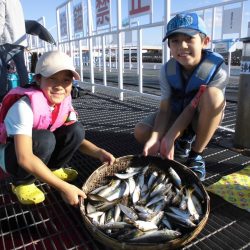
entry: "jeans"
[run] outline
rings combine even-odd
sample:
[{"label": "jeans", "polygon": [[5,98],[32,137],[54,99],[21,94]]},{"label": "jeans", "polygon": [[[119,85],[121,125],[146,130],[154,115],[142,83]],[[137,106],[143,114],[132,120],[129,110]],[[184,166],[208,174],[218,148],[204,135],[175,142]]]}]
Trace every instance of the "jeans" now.
[{"label": "jeans", "polygon": [[[57,169],[63,167],[70,161],[74,154],[78,149],[85,136],[85,132],[82,123],[77,122],[68,126],[63,126],[52,132],[48,130],[33,130],[32,136],[33,146],[33,153],[39,158],[51,169]],[[13,140],[10,140],[5,150],[5,162],[6,170],[12,177],[12,181],[15,186],[34,182],[35,177],[19,166],[17,162],[17,158],[15,152],[15,146]]]},{"label": "jeans", "polygon": [[16,68],[20,81],[20,85],[23,86],[29,83],[29,81],[28,72],[25,64],[24,53],[24,47],[22,46],[7,44],[2,44],[4,45],[0,45],[0,97],[2,97],[6,94],[8,90],[7,69],[8,61],[13,60],[15,64]]}]

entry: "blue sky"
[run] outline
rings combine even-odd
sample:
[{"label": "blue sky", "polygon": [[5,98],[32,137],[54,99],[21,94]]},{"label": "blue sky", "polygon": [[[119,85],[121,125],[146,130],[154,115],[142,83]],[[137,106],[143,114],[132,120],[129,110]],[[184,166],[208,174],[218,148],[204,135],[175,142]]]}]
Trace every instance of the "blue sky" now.
[{"label": "blue sky", "polygon": [[[36,1],[32,0],[20,0],[22,4],[24,11],[25,19],[31,19],[36,20],[44,16],[45,18],[46,27],[52,34],[56,39],[56,8],[60,5],[68,1],[65,0],[40,0]],[[225,0],[205,0],[201,1],[193,0],[185,1],[187,0],[171,0],[171,13],[179,12],[181,11],[188,10],[222,2],[228,2]],[[143,32],[143,38],[147,44],[161,44],[161,37],[162,35],[161,30],[154,29],[150,29]],[[163,0],[153,0],[153,17],[154,21],[161,21],[163,17]],[[248,0],[244,3],[245,9],[243,19],[243,32],[242,36],[245,37],[247,34],[247,25],[250,20],[250,0]],[[122,10],[123,10],[122,17],[126,19],[127,15],[128,9],[126,0],[122,0],[123,7]],[[115,10],[116,0],[111,0],[112,5],[114,6],[112,15],[115,16],[116,15]],[[141,18],[140,23],[143,23],[143,20],[149,20],[144,17],[144,19]],[[72,0],[74,5],[74,1],[79,2],[79,0]],[[96,1],[92,0],[93,4]],[[86,0],[83,1],[86,2]]]}]

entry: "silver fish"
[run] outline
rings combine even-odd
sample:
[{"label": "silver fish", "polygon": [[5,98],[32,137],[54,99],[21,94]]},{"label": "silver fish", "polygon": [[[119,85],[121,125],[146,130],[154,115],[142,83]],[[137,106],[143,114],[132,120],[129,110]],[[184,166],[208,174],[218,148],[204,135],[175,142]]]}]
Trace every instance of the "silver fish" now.
[{"label": "silver fish", "polygon": [[196,223],[195,225],[189,218],[185,217],[183,217],[174,213],[168,212],[166,212],[167,215],[172,218],[175,219],[175,223],[176,223],[184,227],[191,228],[196,227]]},{"label": "silver fish", "polygon": [[127,179],[139,173],[139,171],[135,172],[125,173],[114,173],[114,175],[120,179]]},{"label": "silver fish", "polygon": [[121,210],[119,204],[116,204],[115,208],[114,217],[114,221],[116,222],[120,221],[121,218],[120,213],[121,215]]},{"label": "silver fish", "polygon": [[110,222],[103,225],[100,225],[100,223],[98,227],[103,230],[110,229],[120,229],[128,227],[132,227],[130,226],[132,225],[125,222]]},{"label": "silver fish", "polygon": [[125,215],[130,219],[134,221],[138,219],[138,215],[133,211],[134,210],[130,208],[121,204],[119,204],[120,208]]},{"label": "silver fish", "polygon": [[192,192],[194,191],[188,188],[186,191],[187,195],[187,207],[189,212],[195,221],[197,222],[199,221],[199,217],[200,217],[196,209],[192,199]]},{"label": "silver fish", "polygon": [[151,214],[155,212],[151,209],[146,207],[135,205],[134,208],[138,211],[142,213],[147,213]]},{"label": "silver fish", "polygon": [[154,171],[150,176],[148,182],[148,188],[150,189],[153,184],[158,176],[158,172]]},{"label": "silver fish", "polygon": [[164,195],[158,195],[154,197],[145,205],[147,207],[152,205],[161,200],[164,199]]},{"label": "silver fish", "polygon": [[149,243],[162,242],[175,239],[181,236],[181,234],[179,231],[167,229],[162,229],[164,230],[154,230],[146,232],[142,235],[140,235],[129,240],[128,240],[129,242],[140,243],[138,242]]},{"label": "silver fish", "polygon": [[110,201],[120,198],[129,194],[129,184],[126,182],[122,182],[124,183],[120,183],[122,184],[114,190],[113,193],[109,194],[110,195],[106,197],[108,201],[109,200]]},{"label": "silver fish", "polygon": [[174,170],[171,166],[168,170],[171,177],[175,185],[179,188],[183,187],[182,186],[182,182],[181,179],[175,170]]},{"label": "silver fish", "polygon": [[134,191],[132,199],[134,205],[135,204],[139,201],[140,197],[140,188],[139,184],[137,184],[134,190]]},{"label": "silver fish", "polygon": [[135,189],[136,185],[135,181],[133,177],[131,177],[128,179],[129,187],[129,191],[130,195],[132,195]]},{"label": "silver fish", "polygon": [[155,223],[139,220],[135,221],[132,223],[139,229],[145,232],[146,231],[157,229],[159,228],[154,224]]},{"label": "silver fish", "polygon": [[153,219],[150,219],[150,223],[151,222],[158,226],[162,219],[164,215],[164,211],[162,211],[158,212],[154,217],[151,218]]},{"label": "silver fish", "polygon": [[101,186],[90,192],[90,194],[96,194],[102,190],[108,187],[108,185],[103,185],[105,186]]},{"label": "silver fish", "polygon": [[88,213],[87,216],[91,218],[96,220],[97,222],[96,218],[97,218],[103,214],[105,212],[97,211],[96,212]]},{"label": "silver fish", "polygon": [[96,208],[89,202],[88,201],[86,208],[87,213],[89,213],[96,212]]},{"label": "silver fish", "polygon": [[111,181],[108,185],[108,187],[104,189],[99,192],[98,193],[99,196],[106,197],[112,192],[120,185],[121,181],[122,180],[117,179],[119,180],[111,180]]}]

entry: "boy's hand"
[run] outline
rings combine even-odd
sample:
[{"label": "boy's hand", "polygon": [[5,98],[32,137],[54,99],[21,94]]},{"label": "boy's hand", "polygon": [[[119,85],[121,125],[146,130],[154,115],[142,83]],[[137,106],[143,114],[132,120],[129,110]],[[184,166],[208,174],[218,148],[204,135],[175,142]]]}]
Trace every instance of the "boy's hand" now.
[{"label": "boy's hand", "polygon": [[174,140],[172,140],[168,138],[165,136],[164,136],[161,142],[160,149],[160,154],[162,158],[166,158],[172,160],[174,159]]},{"label": "boy's hand", "polygon": [[82,190],[75,186],[68,183],[67,184],[66,182],[67,186],[61,194],[62,197],[65,202],[73,206],[77,206],[79,203],[79,196],[83,198],[84,200],[86,197],[86,195]]},{"label": "boy's hand", "polygon": [[155,140],[151,138],[151,139],[148,140],[145,145],[143,151],[143,155],[146,156],[150,155],[152,156],[156,156],[159,152],[160,146],[160,142],[159,140]]}]

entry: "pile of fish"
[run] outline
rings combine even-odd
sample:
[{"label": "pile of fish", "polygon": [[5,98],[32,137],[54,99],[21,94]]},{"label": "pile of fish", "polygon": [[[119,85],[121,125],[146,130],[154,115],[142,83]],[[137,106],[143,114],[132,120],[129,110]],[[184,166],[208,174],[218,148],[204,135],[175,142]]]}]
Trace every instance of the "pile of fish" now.
[{"label": "pile of fish", "polygon": [[183,185],[183,182],[175,170],[171,166],[164,172],[157,168],[149,166],[142,167],[129,167],[122,172],[118,172],[111,176],[106,176],[108,185],[103,185],[88,193],[85,202],[86,215],[97,228],[102,231],[108,236],[123,242],[144,243],[156,243],[168,241],[182,237],[186,233],[195,229],[204,216],[202,205],[204,201],[204,196],[199,187],[195,183],[188,186]]}]

